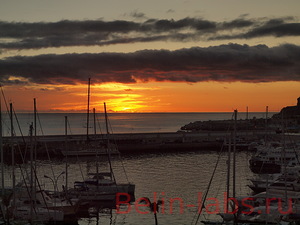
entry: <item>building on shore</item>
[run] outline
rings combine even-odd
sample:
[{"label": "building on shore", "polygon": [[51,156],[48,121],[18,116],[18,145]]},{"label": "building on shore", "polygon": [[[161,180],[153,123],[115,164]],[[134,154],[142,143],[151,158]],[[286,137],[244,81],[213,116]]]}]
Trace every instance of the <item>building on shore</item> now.
[{"label": "building on shore", "polygon": [[299,132],[300,130],[300,96],[297,100],[297,105],[293,106],[287,106],[281,109],[281,111],[277,114],[273,115],[272,119],[284,122],[287,131],[292,132]]}]

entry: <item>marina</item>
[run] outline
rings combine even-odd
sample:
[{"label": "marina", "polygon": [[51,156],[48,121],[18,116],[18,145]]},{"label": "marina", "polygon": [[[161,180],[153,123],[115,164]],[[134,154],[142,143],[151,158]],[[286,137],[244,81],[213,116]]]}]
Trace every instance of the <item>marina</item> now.
[{"label": "marina", "polygon": [[[14,137],[15,146],[22,146],[22,142],[29,143],[29,150],[36,146],[36,159],[33,170],[32,158],[23,157],[24,163],[17,162],[17,168],[10,164],[5,165],[4,184],[12,184],[13,180],[11,174],[14,170],[15,183],[28,183],[24,179],[24,172],[36,171],[35,179],[28,177],[28,179],[38,180],[38,187],[33,186],[34,182],[28,186],[16,186],[19,194],[11,199],[9,205],[17,205],[14,218],[27,221],[46,222],[54,219],[57,223],[61,222],[72,224],[128,224],[153,223],[153,213],[157,224],[187,224],[187,218],[191,218],[190,224],[198,224],[216,221],[221,221],[219,215],[225,220],[231,222],[233,217],[228,215],[227,200],[229,191],[220,189],[227,185],[232,178],[225,179],[228,168],[228,149],[232,149],[230,155],[235,155],[235,186],[239,196],[251,196],[255,193],[271,188],[279,192],[285,185],[281,174],[281,184],[276,186],[278,181],[275,177],[273,182],[264,189],[253,188],[255,174],[260,170],[252,171],[251,164],[255,153],[264,152],[257,141],[265,139],[268,135],[268,140],[279,141],[284,137],[273,128],[268,130],[259,129],[255,130],[236,130],[232,129],[227,131],[203,131],[191,132],[187,131],[152,133],[121,133],[64,135],[32,136]],[[26,190],[32,193],[40,193],[33,199],[40,207],[34,206],[35,211],[30,211],[30,196]],[[298,135],[291,135],[285,134],[290,143],[298,142]],[[297,180],[286,182],[289,191],[293,191]],[[254,218],[253,216],[241,215],[240,222],[246,222]],[[10,146],[11,137],[3,137],[3,146]],[[274,197],[283,198],[283,193],[270,195]],[[274,205],[273,218],[277,218],[277,209]],[[90,146],[92,150],[86,150],[80,153],[85,146]],[[199,209],[206,202],[203,212],[199,213]],[[265,217],[255,218],[260,221],[267,221]],[[296,194],[290,192],[289,196],[295,198]],[[47,208],[49,217],[41,216],[45,214]],[[40,204],[47,198],[47,205]],[[27,152],[27,157],[34,157],[31,153]],[[18,199],[18,204],[12,202],[14,198]],[[37,145],[31,145],[33,139]],[[265,206],[260,206],[257,210],[261,210]],[[245,149],[245,142],[250,146]],[[66,154],[70,148],[72,153]],[[238,136],[239,139],[229,139]],[[239,142],[242,148],[238,150]],[[15,160],[19,154],[14,154]],[[51,157],[50,161],[45,156]],[[62,150],[67,151],[63,155]],[[211,187],[207,189],[209,182]],[[97,144],[102,143],[100,148]],[[150,209],[148,203],[152,205]]]}]

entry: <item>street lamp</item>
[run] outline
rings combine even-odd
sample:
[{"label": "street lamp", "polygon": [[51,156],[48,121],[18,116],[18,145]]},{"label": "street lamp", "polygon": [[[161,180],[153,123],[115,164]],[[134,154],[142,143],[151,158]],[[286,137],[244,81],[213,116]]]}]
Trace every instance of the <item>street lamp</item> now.
[{"label": "street lamp", "polygon": [[64,170],[63,172],[62,172],[54,179],[53,179],[50,177],[46,175],[44,175],[44,178],[47,178],[51,180],[53,184],[54,188],[54,190],[55,194],[57,190],[58,193],[58,189],[57,184],[58,180],[61,175],[65,174]]}]

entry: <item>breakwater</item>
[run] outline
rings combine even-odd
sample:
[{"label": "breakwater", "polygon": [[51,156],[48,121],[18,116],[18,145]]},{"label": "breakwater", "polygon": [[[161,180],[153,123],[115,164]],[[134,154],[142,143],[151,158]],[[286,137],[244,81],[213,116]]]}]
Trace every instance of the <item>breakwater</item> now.
[{"label": "breakwater", "polygon": [[[62,156],[61,151],[65,150],[66,148],[74,150],[82,149],[88,144],[95,146],[100,142],[105,143],[108,139],[113,143],[117,144],[119,150],[123,155],[128,153],[132,154],[136,153],[139,154],[153,152],[180,151],[196,151],[219,150],[224,142],[224,139],[228,139],[232,134],[232,132],[220,131],[203,131],[199,132],[176,132],[154,133],[127,133],[95,135],[58,135],[38,136],[33,138],[16,136],[17,137],[4,137],[3,140],[6,157],[11,153],[11,147],[13,143],[16,154],[20,153],[29,152],[30,146],[35,145],[38,157],[46,156],[46,154],[57,156]],[[273,140],[279,139],[283,136],[273,131],[260,131],[254,130],[252,131],[248,130],[246,131],[238,131],[237,134],[238,138],[243,140],[248,143],[254,141],[264,138],[266,135]]]}]

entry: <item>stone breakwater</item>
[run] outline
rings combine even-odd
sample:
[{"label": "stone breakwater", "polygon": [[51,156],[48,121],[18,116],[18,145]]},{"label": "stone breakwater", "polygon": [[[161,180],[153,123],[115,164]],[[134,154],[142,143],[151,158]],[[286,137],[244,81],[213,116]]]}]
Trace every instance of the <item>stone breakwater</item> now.
[{"label": "stone breakwater", "polygon": [[[108,137],[110,141],[118,146],[118,150],[123,154],[135,154],[176,151],[196,151],[219,150],[226,139],[232,135],[231,131],[200,131],[198,132],[184,132],[162,133],[133,133],[119,134],[99,135],[91,135],[87,137],[86,135],[69,135],[67,136],[61,135],[38,136],[32,140],[35,140],[31,146],[29,137],[5,137],[3,138],[5,158],[9,160],[12,150],[12,144],[13,142],[14,150],[16,155],[29,155],[29,148],[33,145],[36,150],[38,157],[46,157],[48,154],[52,156],[62,157],[61,151],[66,149],[66,148],[74,150],[81,149],[88,145],[95,146],[100,143],[107,143]],[[266,131],[256,130],[247,130],[243,131],[238,131],[237,136],[247,142],[255,141],[264,138]],[[278,140],[281,136],[274,131],[268,131],[268,136]]]}]

